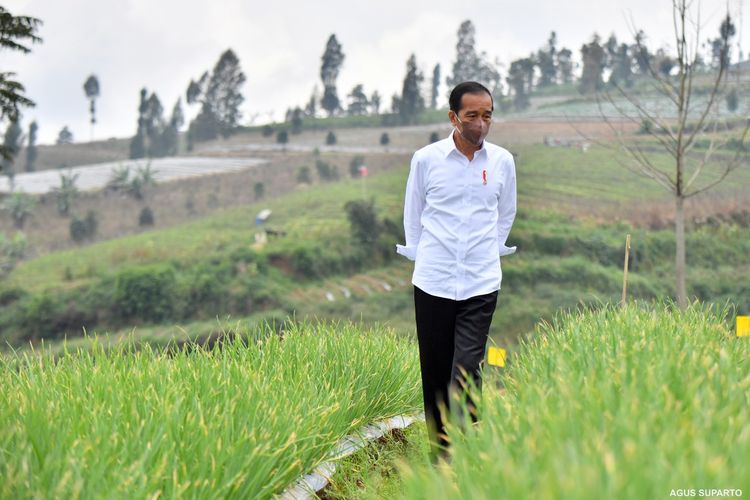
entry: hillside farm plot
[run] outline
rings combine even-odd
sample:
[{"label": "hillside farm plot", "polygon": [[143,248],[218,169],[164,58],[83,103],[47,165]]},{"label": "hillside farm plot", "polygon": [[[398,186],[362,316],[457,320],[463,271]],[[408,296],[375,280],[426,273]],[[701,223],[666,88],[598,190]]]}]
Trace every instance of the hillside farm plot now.
[{"label": "hillside farm plot", "polygon": [[[17,174],[14,178],[14,190],[32,194],[45,194],[60,186],[60,173],[77,175],[77,187],[81,190],[93,190],[100,189],[106,186],[116,170],[126,168],[131,169],[131,175],[136,174],[138,168],[144,168],[149,165],[157,182],[161,182],[213,174],[235,172],[265,164],[266,160],[255,158],[221,158],[199,157],[176,157],[148,161],[142,160],[134,160],[119,162],[111,162],[60,170],[51,170]],[[0,179],[0,192],[11,192],[10,185],[8,179],[4,177]]]}]

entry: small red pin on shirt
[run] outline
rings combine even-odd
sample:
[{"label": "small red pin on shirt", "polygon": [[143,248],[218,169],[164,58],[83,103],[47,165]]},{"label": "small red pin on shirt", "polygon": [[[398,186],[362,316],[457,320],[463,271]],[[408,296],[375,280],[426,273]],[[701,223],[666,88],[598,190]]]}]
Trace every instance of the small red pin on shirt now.
[{"label": "small red pin on shirt", "polygon": [[482,172],[482,176],[483,184],[486,185],[487,183],[487,171],[485,168]]}]

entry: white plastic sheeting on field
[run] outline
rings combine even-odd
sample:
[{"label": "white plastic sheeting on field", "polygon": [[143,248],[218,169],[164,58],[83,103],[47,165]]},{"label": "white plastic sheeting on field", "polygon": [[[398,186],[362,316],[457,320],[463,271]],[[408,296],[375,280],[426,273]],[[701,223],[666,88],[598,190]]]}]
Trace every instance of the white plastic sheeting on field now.
[{"label": "white plastic sheeting on field", "polygon": [[[266,160],[253,158],[175,157],[169,158],[146,160],[131,160],[105,163],[52,170],[19,173],[14,176],[14,190],[32,194],[44,194],[61,185],[60,174],[69,174],[78,175],[75,186],[80,190],[94,190],[103,188],[113,176],[113,172],[124,167],[129,168],[131,178],[137,174],[139,168],[144,168],[149,165],[156,183],[199,176],[240,171],[266,163]],[[4,176],[0,178],[0,192],[10,192],[9,179]]]},{"label": "white plastic sheeting on field", "polygon": [[336,469],[335,461],[350,455],[367,445],[370,441],[380,438],[386,433],[396,429],[403,429],[416,422],[425,421],[424,413],[414,416],[398,416],[366,426],[359,433],[343,438],[331,454],[331,459],[317,467],[313,472],[300,478],[290,487],[277,497],[282,500],[308,500],[313,498],[316,493],[327,486]]}]

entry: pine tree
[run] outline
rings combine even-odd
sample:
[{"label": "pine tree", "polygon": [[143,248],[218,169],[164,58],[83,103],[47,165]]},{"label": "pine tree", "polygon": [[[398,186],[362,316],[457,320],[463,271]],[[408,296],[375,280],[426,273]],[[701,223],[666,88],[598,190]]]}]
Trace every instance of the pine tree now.
[{"label": "pine tree", "polygon": [[38,126],[36,121],[32,121],[29,126],[28,139],[28,144],[26,150],[26,171],[30,172],[35,170],[35,163],[37,156],[37,149],[36,145]]},{"label": "pine tree", "polygon": [[557,72],[558,70],[556,64],[557,59],[556,38],[556,33],[552,30],[546,46],[538,51],[536,57],[536,63],[539,69],[540,75],[538,83],[539,87],[546,87],[557,83]]},{"label": "pine tree", "polygon": [[370,98],[371,113],[375,115],[379,115],[380,111],[381,101],[381,97],[379,93],[375,90],[372,94]]},{"label": "pine tree", "polygon": [[327,42],[325,51],[322,57],[321,73],[320,74],[324,87],[324,94],[320,105],[327,111],[330,117],[341,108],[336,88],[336,81],[345,57],[342,51],[342,47],[337,40],[334,33],[329,38]]},{"label": "pine tree", "polygon": [[400,103],[399,112],[402,123],[407,124],[415,123],[419,114],[423,111],[425,106],[423,98],[420,91],[420,86],[423,80],[423,74],[418,70],[415,56],[413,53],[407,61],[407,66],[406,75],[403,82],[402,93]]},{"label": "pine tree", "polygon": [[440,83],[441,75],[441,68],[438,62],[433,69],[432,83],[431,102],[431,109],[437,109],[437,101]]},{"label": "pine tree", "polygon": [[228,49],[221,56],[214,68],[206,92],[206,99],[216,120],[218,128],[217,133],[225,138],[233,134],[238,126],[241,117],[240,106],[244,100],[241,90],[246,78],[241,69],[239,60],[232,50]]},{"label": "pine tree", "polygon": [[181,103],[181,98],[178,99],[173,108],[171,116],[168,124],[164,129],[161,141],[163,148],[163,152],[165,156],[173,156],[177,155],[179,148],[179,132],[184,123],[184,115]]},{"label": "pine tree", "polygon": [[488,62],[486,53],[477,54],[475,47],[475,29],[473,24],[470,20],[466,20],[460,26],[458,32],[458,39],[456,47],[456,59],[452,68],[452,75],[447,77],[446,82],[451,88],[464,81],[476,81],[483,84],[495,95],[500,92],[500,75],[496,68],[497,65]]},{"label": "pine tree", "polygon": [[[0,6],[0,50],[5,49],[27,53],[31,52],[28,43],[39,43],[43,40],[35,34],[43,22],[36,18],[28,16],[15,16],[2,6]],[[34,106],[34,102],[24,95],[25,87],[14,79],[16,73],[0,71],[0,121],[7,117],[12,122],[19,120],[19,108],[23,106],[30,107]],[[10,159],[11,152],[4,146],[0,144],[0,159]]]},{"label": "pine tree", "polygon": [[301,108],[296,107],[292,110],[291,117],[291,134],[299,134],[302,132],[303,122],[303,112]]},{"label": "pine tree", "polygon": [[135,136],[131,139],[130,146],[130,152],[129,157],[132,159],[139,159],[146,156],[146,142],[145,137],[146,133],[145,129],[146,125],[146,114],[148,110],[148,106],[147,97],[148,93],[146,88],[142,88],[140,92],[140,98],[138,110],[139,114],[137,124],[137,131]]},{"label": "pine tree", "polygon": [[348,110],[347,110],[350,115],[366,115],[369,104],[367,96],[364,91],[362,84],[357,84],[348,96],[349,99]]},{"label": "pine tree", "polygon": [[602,75],[605,64],[605,51],[600,42],[600,37],[596,34],[594,34],[590,43],[583,45],[581,49],[583,64],[582,74],[579,86],[579,90],[582,94],[591,93],[598,91],[603,87],[603,79]]},{"label": "pine tree", "polygon": [[16,157],[21,149],[23,141],[23,132],[18,120],[13,120],[8,123],[4,137],[2,148],[7,153],[0,163],[2,174],[7,176],[9,179],[11,190],[13,190],[13,180],[15,175],[14,162]]},{"label": "pine tree", "polygon": [[556,59],[557,61],[558,81],[563,84],[569,84],[573,82],[573,71],[572,50],[565,48],[558,51]]},{"label": "pine tree", "polygon": [[97,77],[93,74],[88,77],[83,86],[85,94],[90,103],[90,107],[89,111],[91,116],[90,120],[91,128],[91,139],[93,142],[94,136],[94,127],[96,122],[95,103],[100,94],[100,85]]},{"label": "pine tree", "polygon": [[56,144],[60,145],[67,144],[72,144],[74,140],[72,133],[67,126],[64,126],[59,132],[57,137]]}]

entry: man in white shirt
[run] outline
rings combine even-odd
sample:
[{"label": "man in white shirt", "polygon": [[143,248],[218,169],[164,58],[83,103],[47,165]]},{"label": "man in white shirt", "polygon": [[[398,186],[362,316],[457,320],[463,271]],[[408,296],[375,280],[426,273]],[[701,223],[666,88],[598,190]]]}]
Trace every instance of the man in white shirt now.
[{"label": "man in white shirt", "polygon": [[433,461],[446,454],[449,444],[445,435],[444,411],[450,410],[451,393],[456,392],[465,398],[473,422],[477,422],[475,402],[464,392],[470,378],[481,391],[480,365],[484,358],[487,338],[501,283],[500,257],[515,252],[505,244],[516,214],[516,183],[514,158],[507,150],[485,141],[492,122],[493,100],[488,89],[476,82],[462,82],[451,91],[449,118],[454,127],[449,137],[422,148],[414,154],[406,187],[404,218],[406,245],[397,245],[397,252],[415,262],[413,277],[416,321],[425,411]]}]

